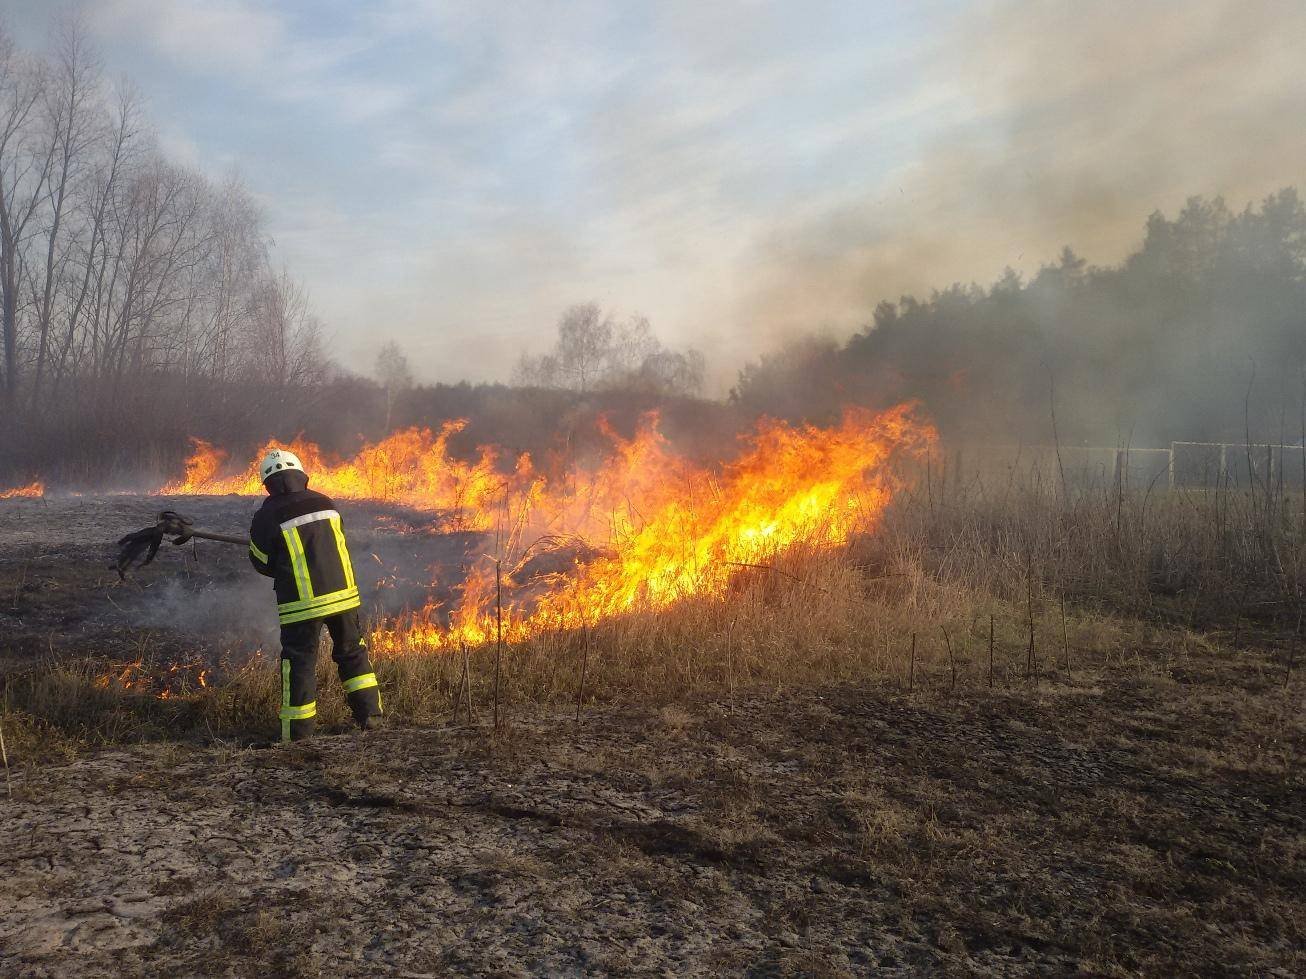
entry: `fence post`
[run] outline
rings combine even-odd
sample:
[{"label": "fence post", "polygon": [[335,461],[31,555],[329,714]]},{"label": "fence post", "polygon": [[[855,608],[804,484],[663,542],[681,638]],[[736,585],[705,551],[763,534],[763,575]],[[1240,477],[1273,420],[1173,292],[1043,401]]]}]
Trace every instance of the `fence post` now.
[{"label": "fence post", "polygon": [[1173,490],[1175,486],[1175,444],[1172,440],[1170,444],[1168,456],[1168,488]]}]

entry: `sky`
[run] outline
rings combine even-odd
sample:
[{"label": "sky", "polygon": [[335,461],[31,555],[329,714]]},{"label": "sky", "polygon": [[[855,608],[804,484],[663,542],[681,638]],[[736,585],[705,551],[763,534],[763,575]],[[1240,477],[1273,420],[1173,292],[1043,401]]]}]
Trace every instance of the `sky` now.
[{"label": "sky", "polygon": [[0,18],[25,48],[45,48],[53,15],[81,11],[110,76],[133,80],[167,153],[219,179],[235,170],[263,205],[280,260],[304,283],[342,364],[366,372],[385,340],[399,341],[420,380],[506,380],[520,353],[544,350],[566,305],[594,300],[618,315],[646,314],[665,343],[704,351],[714,394],[726,389],[742,363],[804,331],[844,337],[869,321],[876,302],[961,281],[992,282],[1009,266],[1029,275],[1068,243],[1095,264],[1114,263],[1139,241],[1148,212],[1177,210],[1190,194],[1223,195],[1236,207],[1306,178],[1306,4],[1296,0],[916,0],[501,2],[398,0],[0,0]]}]

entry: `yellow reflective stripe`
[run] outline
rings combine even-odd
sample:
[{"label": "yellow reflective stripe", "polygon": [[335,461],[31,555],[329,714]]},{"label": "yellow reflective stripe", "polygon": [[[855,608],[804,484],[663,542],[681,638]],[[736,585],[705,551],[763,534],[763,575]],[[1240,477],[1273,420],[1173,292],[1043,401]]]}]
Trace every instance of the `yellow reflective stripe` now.
[{"label": "yellow reflective stripe", "polygon": [[360,603],[354,602],[331,607],[324,609],[311,609],[296,613],[281,615],[279,619],[279,625],[288,625],[311,620],[325,618],[345,612],[358,607]]},{"label": "yellow reflective stripe", "polygon": [[292,527],[281,532],[286,542],[292,565],[299,597],[305,600],[313,598],[312,584],[302,541],[297,527]]},{"label": "yellow reflective stripe", "polygon": [[288,659],[283,658],[281,662],[282,672],[282,696],[280,716],[281,720],[281,735],[283,741],[290,741],[290,720],[284,715],[290,704],[290,681],[291,665]]},{"label": "yellow reflective stripe", "polygon": [[378,686],[378,682],[374,673],[368,673],[345,680],[343,684],[346,693],[350,693]]},{"label": "yellow reflective stripe", "polygon": [[347,588],[338,591],[302,600],[283,603],[278,604],[278,611],[283,612],[295,612],[324,605],[335,604],[342,601],[359,597],[359,591],[355,588]]},{"label": "yellow reflective stripe", "polygon": [[286,625],[318,618],[324,618],[357,608],[361,605],[361,601],[357,596],[335,604],[322,607],[314,607],[296,612],[279,614],[279,624]]},{"label": "yellow reflective stripe", "polygon": [[316,701],[304,705],[294,706],[283,706],[280,712],[280,718],[284,721],[311,719],[316,716]]},{"label": "yellow reflective stripe", "polygon": [[356,584],[349,554],[346,543],[340,518],[337,516],[330,519],[330,523],[334,534],[347,588],[355,588]]},{"label": "yellow reflective stripe", "polygon": [[281,522],[279,526],[284,530],[305,525],[334,517],[339,518],[339,513],[333,509],[306,514]]},{"label": "yellow reflective stripe", "polygon": [[249,547],[250,553],[262,563],[265,564],[269,563],[269,556],[259,548],[251,541]]},{"label": "yellow reflective stripe", "polygon": [[283,603],[278,604],[278,610],[283,613],[294,612],[337,603],[345,600],[360,597],[356,588],[347,588],[339,591],[333,592],[303,600]]}]

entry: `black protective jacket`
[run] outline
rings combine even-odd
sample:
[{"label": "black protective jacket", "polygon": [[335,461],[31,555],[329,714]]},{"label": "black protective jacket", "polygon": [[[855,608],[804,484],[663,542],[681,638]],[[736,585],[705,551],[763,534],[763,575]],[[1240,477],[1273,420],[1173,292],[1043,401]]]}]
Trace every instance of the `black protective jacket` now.
[{"label": "black protective jacket", "polygon": [[[250,530],[250,560],[258,572],[273,579],[280,621],[284,625],[324,618],[359,607],[361,603],[339,513],[329,497],[306,488],[306,480],[301,478],[298,483],[270,495],[255,515]],[[280,483],[282,474],[272,477]]]}]

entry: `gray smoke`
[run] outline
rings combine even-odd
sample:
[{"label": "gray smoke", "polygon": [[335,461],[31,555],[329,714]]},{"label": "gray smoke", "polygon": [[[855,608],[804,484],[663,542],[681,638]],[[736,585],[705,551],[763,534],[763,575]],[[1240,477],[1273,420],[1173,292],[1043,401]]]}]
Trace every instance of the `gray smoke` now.
[{"label": "gray smoke", "polygon": [[[1030,275],[1069,243],[1093,264],[1115,264],[1141,240],[1143,217],[1156,208],[1174,214],[1191,195],[1217,196],[1241,204],[1300,181],[1306,157],[1306,74],[1300,70],[1306,5],[1288,0],[1193,0],[1183,3],[1113,0],[1085,5],[1007,0],[940,24],[938,43],[910,66],[916,110],[942,118],[936,134],[887,180],[814,202],[808,213],[783,214],[757,248],[755,282],[739,318],[775,339],[828,326],[843,334],[868,322],[875,302],[959,282],[993,282],[1009,266]],[[885,130],[886,144],[896,139],[891,123]]]}]

